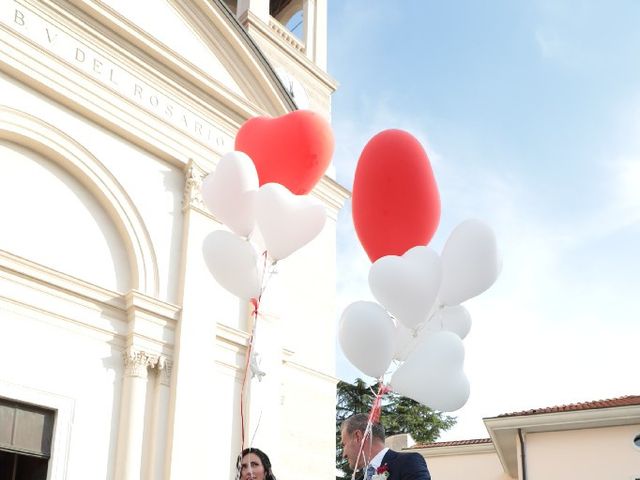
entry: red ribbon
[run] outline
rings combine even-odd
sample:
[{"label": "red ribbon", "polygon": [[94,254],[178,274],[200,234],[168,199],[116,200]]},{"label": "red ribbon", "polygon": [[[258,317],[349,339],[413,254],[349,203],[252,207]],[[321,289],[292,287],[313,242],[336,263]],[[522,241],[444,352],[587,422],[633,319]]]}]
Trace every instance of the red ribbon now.
[{"label": "red ribbon", "polygon": [[379,384],[378,392],[375,397],[368,419],[370,423],[379,423],[380,418],[381,414],[381,404],[383,396],[391,390],[389,386],[385,385],[381,381]]}]

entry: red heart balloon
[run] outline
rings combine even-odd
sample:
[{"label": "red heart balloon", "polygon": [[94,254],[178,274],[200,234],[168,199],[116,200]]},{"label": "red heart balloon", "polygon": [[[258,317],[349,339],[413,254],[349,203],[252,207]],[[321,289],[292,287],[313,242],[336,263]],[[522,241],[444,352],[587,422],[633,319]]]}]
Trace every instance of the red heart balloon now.
[{"label": "red heart balloon", "polygon": [[440,217],[440,202],[438,190],[428,157],[418,140],[409,133],[399,130],[385,130],[372,137],[361,153],[355,172],[352,200],[352,212],[354,224],[359,240],[372,262],[385,255],[402,255],[411,248],[420,245],[427,245],[436,231]]},{"label": "red heart balloon", "polygon": [[329,165],[334,149],[334,137],[329,123],[319,114],[305,110],[298,110],[276,118],[256,117],[244,123],[238,132],[235,141],[235,150],[244,152],[253,160],[258,174],[260,185],[272,182],[282,184],[295,194],[302,195],[309,193],[321,178]]}]

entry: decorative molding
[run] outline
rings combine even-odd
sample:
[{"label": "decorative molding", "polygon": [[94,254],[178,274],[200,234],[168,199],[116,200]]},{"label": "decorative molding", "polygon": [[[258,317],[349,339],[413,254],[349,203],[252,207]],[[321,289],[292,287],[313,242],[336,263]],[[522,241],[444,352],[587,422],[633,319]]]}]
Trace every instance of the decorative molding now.
[{"label": "decorative molding", "polygon": [[125,376],[134,377],[147,378],[149,368],[155,368],[159,361],[160,356],[149,353],[145,351],[132,348],[128,348],[123,352],[123,356],[125,369]]},{"label": "decorative molding", "polygon": [[160,356],[156,366],[156,371],[159,377],[161,385],[170,386],[173,367],[173,362],[164,356]]},{"label": "decorative molding", "polygon": [[6,382],[0,379],[0,396],[16,401],[28,403],[56,411],[54,431],[50,451],[54,452],[49,461],[49,473],[48,478],[67,479],[68,462],[71,445],[76,399],[60,395],[49,391],[39,390],[16,384]]},{"label": "decorative molding", "polygon": [[[105,27],[112,32],[118,32],[118,37],[99,38],[102,42],[118,43],[118,51],[127,51],[130,58],[133,54],[146,63],[156,62],[153,66],[163,77],[176,86],[172,79],[184,79],[181,85],[187,83],[196,88],[188,88],[189,92],[202,99],[202,106],[208,109],[228,126],[227,131],[235,130],[233,123],[242,123],[243,119],[266,114],[278,115],[287,108],[278,96],[262,65],[241,28],[236,29],[225,13],[226,9],[209,0],[169,0],[172,5],[198,37],[200,41],[204,40],[211,52],[220,56],[229,63],[225,66],[232,75],[233,80],[241,87],[242,93],[236,93],[176,51],[170,48],[102,1],[98,0],[70,0],[61,4],[73,4],[77,11],[64,6],[83,26],[88,24],[94,27],[94,35]],[[252,100],[246,100],[247,90]]]},{"label": "decorative molding", "polygon": [[125,344],[124,336],[127,332],[127,324],[125,301],[121,294],[92,284],[2,250],[0,250],[0,306],[31,318],[42,319],[65,328],[88,334],[122,348]]},{"label": "decorative molding", "polygon": [[287,43],[292,46],[295,50],[300,51],[303,55],[305,52],[305,45],[292,33],[283,25],[273,17],[269,17],[269,25],[273,31]]},{"label": "decorative molding", "polygon": [[313,189],[312,194],[322,201],[328,208],[328,214],[333,220],[337,220],[339,210],[343,207],[346,200],[351,197],[351,192],[330,177],[325,175]]},{"label": "decorative molding", "polygon": [[307,57],[304,53],[297,50],[279,35],[268,25],[250,11],[246,11],[238,20],[252,35],[255,39],[256,34],[264,41],[270,42],[278,47],[280,51],[284,54],[292,61],[301,66],[304,72],[310,75],[322,84],[326,88],[333,92],[338,88],[338,83],[327,72],[323,70]]},{"label": "decorative molding", "polygon": [[[204,203],[201,190],[202,181],[209,173],[194,160],[190,159],[186,165],[185,170],[185,183],[183,199],[183,212],[190,208],[198,211],[214,220],[219,221],[209,211]],[[339,210],[344,206],[345,201],[351,196],[351,192],[333,179],[326,175],[320,180],[311,193],[326,205],[330,218],[336,221]]]},{"label": "decorative molding", "polygon": [[183,211],[194,208],[206,213],[207,209],[204,203],[201,190],[202,182],[207,175],[207,172],[194,161],[190,159],[185,168],[185,181],[183,201]]},{"label": "decorative molding", "polygon": [[173,326],[180,318],[181,307],[180,306],[164,302],[154,297],[151,297],[140,292],[133,290],[124,295],[126,309],[129,312],[137,311],[146,313],[151,318],[155,318],[160,324],[164,325],[168,323]]},{"label": "decorative molding", "polygon": [[406,451],[417,452],[428,458],[433,457],[482,454],[497,454],[496,449],[493,443],[483,443],[479,444],[459,445],[423,448],[410,447],[406,449]]},{"label": "decorative molding", "polygon": [[[7,15],[0,11],[0,69],[38,91],[173,164],[183,166],[188,156],[208,158],[212,152],[225,153],[230,147],[234,132],[245,119],[266,113],[221,85],[210,76],[204,74],[149,35],[128,23],[120,23],[115,13],[98,1],[71,0],[67,2],[35,2],[27,5],[0,1],[0,10],[18,8],[20,12],[19,23],[11,22]],[[106,36],[104,27],[125,37]],[[265,80],[261,89],[268,90]],[[56,39],[47,35],[47,29]]]},{"label": "decorative molding", "polygon": [[[252,101],[249,106],[255,109],[257,104],[262,106],[262,111],[243,118],[250,118],[257,115],[265,115],[278,116],[291,110],[295,106],[279,83],[278,79],[269,62],[253,40],[239,23],[234,14],[230,12],[221,0],[170,0],[176,10],[182,14],[193,29],[207,45],[227,67],[230,72],[235,72],[234,79]],[[249,60],[243,64],[239,65],[234,55],[236,52]],[[220,32],[213,30],[210,25],[216,25],[220,28]],[[221,42],[220,33],[224,40]]]},{"label": "decorative molding", "polygon": [[66,274],[0,249],[0,274],[15,281],[43,290],[54,290],[57,296],[63,296],[74,297],[83,302],[100,303],[104,309],[121,312],[125,311],[125,302],[120,294],[118,293]]},{"label": "decorative molding", "polygon": [[339,379],[334,376],[330,374],[319,371],[309,367],[302,364],[286,358],[290,356],[289,351],[283,350],[283,354],[285,357],[282,362],[283,366],[287,366],[298,371],[306,374],[311,377],[315,378],[334,385],[334,386],[338,384]]},{"label": "decorative molding", "polygon": [[36,117],[8,107],[0,106],[0,139],[6,139],[31,149],[43,155],[73,175],[95,198],[103,207],[120,232],[120,236],[126,249],[129,262],[130,288],[138,289],[150,295],[157,296],[159,289],[159,276],[156,255],[149,233],[141,216],[126,191],[107,168],[94,156],[75,140],[65,133]]},{"label": "decorative molding", "polygon": [[135,291],[131,291],[125,295],[127,314],[127,344],[130,349],[145,351],[157,358],[166,355],[172,355],[175,342],[175,334],[181,311],[180,307],[147,296]]},{"label": "decorative molding", "polygon": [[219,323],[217,323],[216,328],[216,333],[217,341],[227,343],[236,347],[243,349],[247,347],[249,342],[250,334],[244,331]]}]

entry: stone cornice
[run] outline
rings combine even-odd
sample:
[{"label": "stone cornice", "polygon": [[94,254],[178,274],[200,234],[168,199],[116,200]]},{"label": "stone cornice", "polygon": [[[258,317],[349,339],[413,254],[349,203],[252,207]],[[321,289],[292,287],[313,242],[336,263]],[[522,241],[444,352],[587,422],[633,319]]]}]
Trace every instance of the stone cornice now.
[{"label": "stone cornice", "polygon": [[53,320],[59,321],[70,327],[93,331],[117,345],[128,345],[157,355],[172,355],[175,332],[181,309],[179,307],[148,296],[136,291],[131,291],[124,295],[95,285],[22,258],[0,249],[0,301],[19,311],[26,311]]},{"label": "stone cornice", "polygon": [[106,289],[0,250],[0,301],[6,308],[34,318],[41,318],[69,329],[88,333],[118,346],[124,346],[127,329],[125,302],[121,294]]},{"label": "stone cornice", "polygon": [[158,357],[162,355],[172,355],[175,342],[175,333],[181,309],[177,306],[147,296],[135,291],[130,291],[125,296],[128,326],[127,331],[127,343],[133,348],[146,351]]},{"label": "stone cornice", "polygon": [[[216,39],[211,37],[210,29],[203,19],[220,20],[224,19],[223,24],[230,27],[225,33],[228,37],[235,34],[239,42],[230,41],[230,46],[247,58],[252,60],[247,65],[250,75],[241,75],[236,79],[246,90],[251,92],[259,103],[271,105],[270,112],[272,116],[281,115],[296,108],[295,104],[281,83],[265,56],[235,17],[220,0],[172,0],[176,6],[188,15],[191,23],[200,27],[200,34],[208,41],[210,48],[215,49]],[[268,87],[268,95],[256,88],[254,77],[262,79]],[[218,53],[227,60],[229,64],[234,65],[224,50]],[[217,9],[212,5],[219,4]]]},{"label": "stone cornice", "polygon": [[42,290],[55,291],[61,295],[100,304],[111,310],[125,312],[125,303],[121,296],[117,293],[44,266],[0,249],[0,272],[4,272],[15,281],[32,286],[34,288]]},{"label": "stone cornice", "polygon": [[339,380],[333,375],[312,368],[302,364],[296,361],[291,358],[293,354],[290,350],[283,350],[283,365],[289,367],[293,369],[301,372],[309,376],[337,386]]},{"label": "stone cornice", "polygon": [[[242,122],[250,117],[265,113],[216,82],[142,32],[138,31],[95,1],[51,2],[27,2],[27,6],[16,5],[22,16],[14,23],[0,23],[0,69],[54,99],[173,164],[182,165],[190,158],[211,159],[212,152],[225,153],[233,148],[233,135]],[[67,49],[62,53],[55,50],[61,45]],[[58,46],[53,46],[54,38],[58,41]],[[31,27],[27,30],[20,22]]]},{"label": "stone cornice", "polygon": [[325,203],[329,209],[330,216],[333,220],[337,220],[338,211],[344,206],[345,201],[351,196],[351,192],[331,178],[325,175],[315,187],[312,193],[314,195]]},{"label": "stone cornice", "polygon": [[406,451],[417,452],[428,458],[432,457],[465,455],[486,454],[496,454],[496,447],[491,443],[483,443],[481,444],[459,445],[423,448],[410,448]]},{"label": "stone cornice", "polygon": [[107,89],[67,62],[42,49],[27,39],[18,37],[0,23],[0,69],[41,93],[53,99],[157,156],[173,165],[182,165],[190,157],[208,158],[212,153],[212,149],[175,126],[171,125],[135,104],[132,100],[117,92]]},{"label": "stone cornice", "polygon": [[239,22],[247,27],[249,31],[256,33],[264,39],[279,47],[280,51],[288,57],[303,67],[307,74],[313,77],[333,93],[338,87],[338,83],[326,72],[316,65],[302,52],[296,49],[289,43],[274,31],[274,29],[265,23],[252,12],[248,11],[239,18]]},{"label": "stone cornice", "polygon": [[[206,102],[210,103],[212,99],[219,101],[218,109],[226,112],[232,123],[239,124],[251,116],[268,114],[267,110],[259,109],[250,101],[238,95],[230,90],[224,85],[204,72],[177,52],[170,49],[143,30],[139,28],[125,17],[99,0],[53,0],[63,6],[68,3],[73,4],[79,11],[88,16],[108,31],[117,33],[126,43],[120,42],[119,48],[131,53],[131,45],[141,52],[140,57],[145,64],[151,58],[156,62],[154,66],[159,72],[167,68],[170,73],[166,76],[181,78],[189,83],[195,90],[206,94]],[[178,0],[172,0],[175,5],[183,8],[192,7],[194,2],[182,2]],[[103,38],[104,42],[111,42],[110,38]],[[81,20],[87,22],[86,17]]]},{"label": "stone cornice", "polygon": [[246,332],[237,329],[217,322],[216,329],[216,334],[217,340],[240,348],[247,348],[250,335]]},{"label": "stone cornice", "polygon": [[[203,166],[191,159],[185,166],[185,184],[183,200],[183,211],[190,208],[194,209],[216,221],[217,220],[209,211],[204,204],[202,197],[201,188],[202,182],[208,173]],[[325,175],[314,188],[311,194],[323,202],[327,208],[330,218],[336,221],[339,210],[343,207],[345,201],[351,196],[351,192],[331,178]]]},{"label": "stone cornice", "polygon": [[126,309],[129,311],[134,310],[146,313],[149,317],[154,319],[160,324],[174,324],[179,320],[181,309],[179,306],[170,304],[136,291],[131,291],[124,296],[126,304]]}]

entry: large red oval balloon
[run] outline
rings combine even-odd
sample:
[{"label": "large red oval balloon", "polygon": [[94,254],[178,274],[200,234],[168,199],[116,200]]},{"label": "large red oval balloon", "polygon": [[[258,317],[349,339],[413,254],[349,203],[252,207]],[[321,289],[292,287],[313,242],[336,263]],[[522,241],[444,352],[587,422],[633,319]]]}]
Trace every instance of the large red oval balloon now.
[{"label": "large red oval balloon", "polygon": [[428,244],[435,232],[440,218],[440,202],[438,190],[428,157],[418,140],[410,134],[401,130],[385,130],[371,138],[361,153],[355,172],[352,200],[352,212],[354,224],[359,240],[372,262],[385,255],[403,255],[406,251],[415,246]]},{"label": "large red oval balloon", "polygon": [[253,118],[244,123],[238,132],[235,141],[235,150],[244,152],[253,160],[258,174],[260,185],[272,182],[282,184],[295,194],[302,195],[309,193],[322,177],[330,162],[334,148],[334,137],[329,123],[320,115],[306,110],[299,110],[276,118],[258,117]]}]

